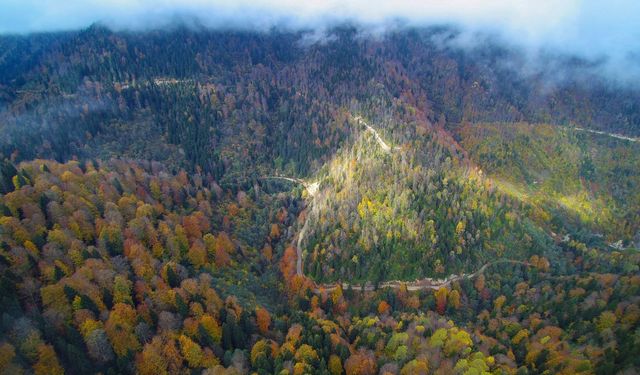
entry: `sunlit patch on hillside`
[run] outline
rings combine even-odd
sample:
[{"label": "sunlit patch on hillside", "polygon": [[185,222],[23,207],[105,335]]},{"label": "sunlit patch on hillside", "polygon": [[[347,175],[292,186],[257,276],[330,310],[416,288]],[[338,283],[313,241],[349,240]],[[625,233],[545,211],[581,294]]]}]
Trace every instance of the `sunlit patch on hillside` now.
[{"label": "sunlit patch on hillside", "polygon": [[597,215],[603,215],[604,213],[596,208],[594,204],[589,199],[585,191],[576,194],[561,196],[557,198],[556,202],[563,206],[565,208],[578,215],[581,221],[588,223],[593,223]]},{"label": "sunlit patch on hillside", "polygon": [[[512,124],[493,124],[470,124],[459,129],[461,142],[478,168],[482,168],[488,180],[502,193],[533,205],[538,214],[534,216],[540,218],[556,216],[560,221],[580,222],[614,237],[624,237],[631,238],[637,233],[639,224],[634,215],[640,208],[636,190],[640,183],[640,172],[637,167],[640,157],[633,142],[621,142],[617,137],[601,137],[596,139],[588,132],[569,132],[564,128],[551,125],[538,125],[522,123]],[[619,218],[625,218],[622,224]],[[539,225],[545,221],[538,220]]]},{"label": "sunlit patch on hillside", "polygon": [[497,178],[491,178],[491,180],[498,190],[507,195],[518,199],[522,201],[528,201],[529,196],[522,187],[515,183],[512,183],[503,179]]}]

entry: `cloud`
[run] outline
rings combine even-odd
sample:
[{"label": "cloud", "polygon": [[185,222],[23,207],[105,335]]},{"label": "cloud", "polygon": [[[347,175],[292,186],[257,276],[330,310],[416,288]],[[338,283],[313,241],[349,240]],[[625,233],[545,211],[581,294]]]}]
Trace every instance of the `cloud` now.
[{"label": "cloud", "polygon": [[383,28],[399,20],[405,25],[420,26],[439,24],[457,25],[465,31],[495,34],[507,42],[534,50],[558,51],[590,59],[608,60],[610,69],[620,69],[624,65],[640,69],[638,61],[640,54],[640,1],[636,0],[364,0],[117,0],[0,0],[2,11],[0,15],[0,33],[22,33],[78,29],[99,21],[115,29],[133,29],[162,28],[178,20],[195,20],[206,27],[229,27],[265,30],[273,26],[297,29],[321,29],[333,24],[348,21],[375,28]]}]

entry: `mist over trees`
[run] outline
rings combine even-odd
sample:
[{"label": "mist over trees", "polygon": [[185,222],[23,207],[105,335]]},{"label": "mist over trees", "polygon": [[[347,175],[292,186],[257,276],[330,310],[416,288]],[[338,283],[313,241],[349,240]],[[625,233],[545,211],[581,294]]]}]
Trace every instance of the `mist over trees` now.
[{"label": "mist over trees", "polygon": [[549,66],[531,70],[521,52],[486,39],[482,45],[461,47],[458,31],[448,27],[395,29],[383,35],[367,35],[354,25],[342,25],[313,40],[303,31],[232,31],[178,27],[163,31],[114,31],[95,25],[83,31],[0,37],[0,372],[14,374],[134,373],[145,374],[593,374],[636,373],[640,367],[640,194],[639,94],[636,88],[616,86],[594,72],[587,60],[551,58]]}]

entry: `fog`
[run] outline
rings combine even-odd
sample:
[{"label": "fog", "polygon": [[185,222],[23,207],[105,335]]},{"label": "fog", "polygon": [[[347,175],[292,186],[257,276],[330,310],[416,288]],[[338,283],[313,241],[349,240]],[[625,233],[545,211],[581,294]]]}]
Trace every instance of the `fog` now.
[{"label": "fog", "polygon": [[235,28],[255,30],[267,30],[272,27],[313,30],[316,38],[333,25],[345,22],[351,22],[371,31],[383,34],[389,27],[408,26],[428,26],[445,24],[458,27],[472,46],[476,35],[490,35],[511,45],[521,48],[534,59],[543,54],[570,54],[595,62],[607,74],[634,80],[640,76],[640,1],[634,0],[446,0],[359,0],[351,1],[238,0],[234,1],[222,0],[1,0],[0,33],[8,34],[81,29],[97,22],[117,30],[142,30],[163,28],[176,22],[189,22],[211,28]]}]

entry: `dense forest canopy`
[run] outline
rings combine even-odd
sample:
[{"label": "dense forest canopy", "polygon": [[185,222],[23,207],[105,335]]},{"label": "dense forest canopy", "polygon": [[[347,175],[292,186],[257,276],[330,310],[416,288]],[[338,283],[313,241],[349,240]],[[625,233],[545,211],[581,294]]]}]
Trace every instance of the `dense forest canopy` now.
[{"label": "dense forest canopy", "polygon": [[640,367],[640,89],[610,82],[591,62],[570,56],[553,56],[533,68],[523,51],[486,38],[476,45],[460,44],[460,31],[451,27],[397,28],[377,36],[356,25],[343,24],[318,37],[311,31],[272,30],[260,32],[178,26],[156,31],[115,31],[97,24],[81,31],[0,36],[0,373],[15,374],[193,374],[587,374],[638,373]]},{"label": "dense forest canopy", "polygon": [[[457,30],[448,28],[400,30],[378,38],[367,37],[352,26],[336,27],[326,39],[314,44],[305,43],[304,32],[255,32],[196,30],[180,26],[171,31],[115,32],[97,25],[83,31],[29,36],[0,36],[0,116],[4,133],[0,150],[7,157],[18,150],[18,161],[41,157],[67,160],[73,157],[95,157],[97,153],[152,158],[163,157],[188,169],[196,165],[220,178],[225,173],[261,166],[276,167],[276,160],[302,176],[318,168],[339,147],[349,130],[336,123],[340,111],[373,100],[396,100],[405,111],[393,114],[415,122],[453,127],[466,122],[522,121],[572,125],[637,136],[640,122],[640,95],[636,89],[615,87],[589,70],[589,63],[571,60],[561,65],[564,74],[542,68],[525,74],[526,57],[519,52],[488,41],[473,47],[460,47],[455,43]],[[136,144],[138,137],[122,137],[135,132],[151,132],[158,145]],[[236,156],[233,143],[250,144],[255,153]]]}]

